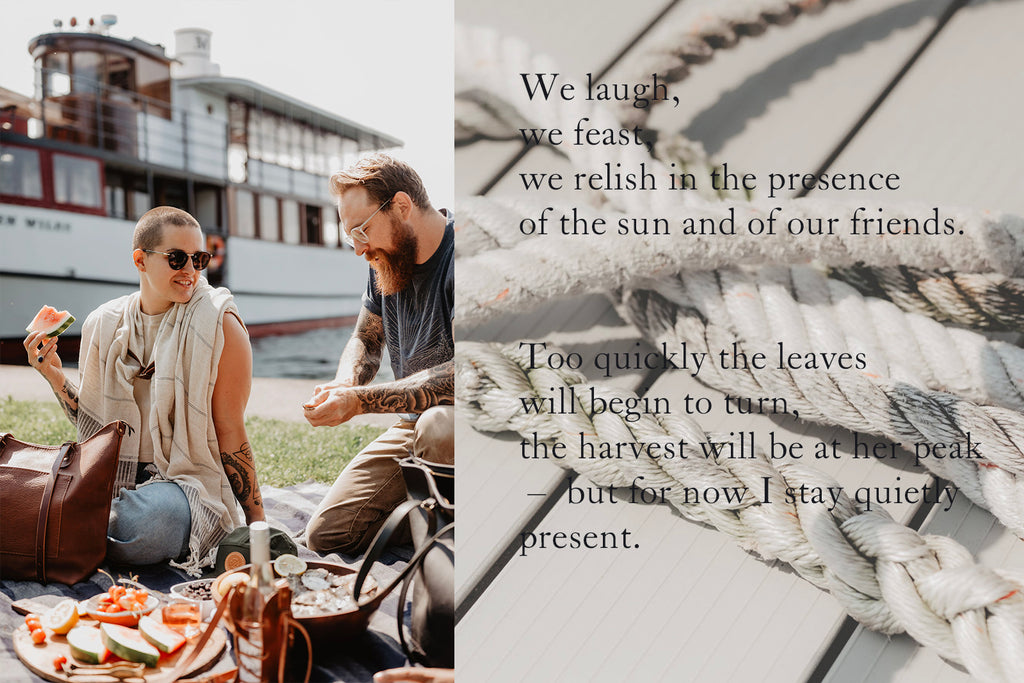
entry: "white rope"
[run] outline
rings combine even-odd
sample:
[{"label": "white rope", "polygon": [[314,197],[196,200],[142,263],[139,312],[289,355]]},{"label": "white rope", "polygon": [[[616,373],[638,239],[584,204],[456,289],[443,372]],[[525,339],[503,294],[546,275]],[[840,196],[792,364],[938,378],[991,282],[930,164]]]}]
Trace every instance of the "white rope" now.
[{"label": "white rope", "polygon": [[[793,264],[819,260],[834,267],[865,263],[875,266],[910,266],[915,268],[997,273],[1012,277],[1024,277],[1024,217],[964,209],[941,209],[942,215],[951,217],[964,235],[892,237],[850,235],[844,230],[830,236],[793,237],[782,225],[775,234],[750,235],[741,228],[755,219],[766,222],[778,204],[717,202],[670,215],[672,235],[645,236],[609,234],[571,237],[553,234],[526,239],[518,228],[523,220],[537,221],[548,204],[476,197],[456,203],[459,282],[464,283],[456,302],[456,317],[460,325],[483,322],[500,312],[524,311],[552,298],[626,287],[639,278],[693,268],[704,270],[729,265]],[[804,199],[783,201],[777,216],[810,220],[819,217],[851,215],[855,207],[822,200]],[[557,216],[577,214],[592,223],[600,216],[613,234],[624,214],[579,206],[560,206],[548,212],[549,230],[559,230]],[[685,219],[717,225],[730,217],[738,227],[736,235],[682,235],[681,221]],[[897,219],[922,217],[924,207],[902,206],[886,210],[885,215]],[[653,217],[659,215],[647,212],[639,215]]]},{"label": "white rope", "polygon": [[[883,303],[834,297],[837,285],[823,285],[831,297],[808,306],[810,280],[795,278],[791,288],[759,280],[757,315],[710,286],[698,297],[699,275],[678,282],[670,277],[682,269],[712,269],[739,264],[802,263],[817,259],[839,268],[861,264],[994,273],[1013,278],[1024,275],[1024,219],[943,208],[964,235],[915,237],[849,235],[842,229],[830,237],[799,238],[780,230],[773,236],[744,234],[743,227],[776,211],[789,218],[848,217],[854,208],[812,201],[708,206],[695,191],[662,190],[573,192],[577,213],[616,227],[620,218],[668,218],[673,224],[674,237],[548,237],[524,241],[516,230],[524,219],[536,221],[545,205],[472,200],[459,207],[457,322],[463,327],[501,313],[528,309],[554,296],[622,288],[623,311],[651,338],[673,344],[685,341],[708,353],[729,347],[737,340],[748,353],[778,337],[796,350],[870,349],[883,379],[876,381],[856,373],[796,372],[711,372],[700,378],[744,396],[783,396],[804,416],[908,441],[961,441],[966,424],[997,446],[989,451],[1006,469],[990,461],[922,461],[993,512],[1019,535],[1024,528],[1024,492],[1012,470],[1022,470],[1020,416],[919,388],[936,385],[980,399],[1020,406],[1017,353],[944,328],[939,336],[929,322],[897,314]],[[856,619],[885,633],[904,628],[920,642],[964,663],[974,676],[988,680],[1024,680],[1024,630],[1018,581],[1003,572],[977,567],[964,549],[949,539],[921,536],[882,515],[860,511],[846,497],[832,512],[818,506],[703,506],[698,512],[685,501],[673,500],[682,513],[730,533],[743,547],[791,562],[800,574],[831,590]],[[527,99],[519,73],[553,73],[558,70],[516,41],[466,30],[457,34],[456,119],[456,138],[516,139],[519,128],[560,128],[567,133],[579,125],[611,129],[643,123],[649,110],[613,112],[583,100]],[[501,363],[483,352],[459,366],[458,404],[481,428],[509,429],[546,438],[636,443],[683,434],[697,441],[708,438],[690,421],[650,415],[628,425],[608,414],[526,415],[518,398],[558,384],[557,373],[543,367],[524,373],[522,359],[507,351]],[[691,469],[708,461],[695,452],[687,460],[584,460],[570,464],[598,483],[630,483],[623,478],[641,471],[651,484],[701,487],[742,483],[752,488],[767,475],[775,492],[805,483],[829,486],[830,478],[791,462],[774,470],[765,459],[717,462],[721,471]],[[691,50],[683,46],[654,72],[684,77],[687,63],[710,59],[709,51],[793,18],[799,9],[825,4],[751,0],[722,19],[712,19]],[[644,168],[664,180],[672,158],[707,171],[712,165],[699,147],[679,136],[667,141],[683,151],[660,148],[657,159],[641,146],[556,145],[577,172],[592,172],[607,162],[627,172]],[[736,221],[736,236],[683,236],[674,226],[689,218],[721,222],[726,216]],[[878,327],[857,337],[831,317],[857,309],[878,319]],[[884,335],[901,336],[910,331],[926,353],[924,360],[885,343]],[[933,207],[885,208],[884,218],[923,218]],[[756,508],[779,508],[792,519],[778,519]],[[779,321],[791,330],[768,332],[764,321]],[[460,342],[460,355],[478,348]],[[554,208],[551,217],[572,212]]]},{"label": "white rope", "polygon": [[[529,371],[528,352],[517,345],[501,346],[462,342],[456,353],[456,404],[461,414],[481,429],[502,430],[511,428],[526,437],[566,443],[671,442],[683,440],[687,445],[676,458],[631,457],[607,459],[571,457],[556,461],[601,485],[629,486],[636,476],[644,476],[645,485],[671,488],[667,499],[684,517],[710,525],[730,535],[740,546],[767,560],[779,559],[790,564],[804,578],[833,594],[853,617],[870,628],[886,633],[904,632],[953,661],[962,662],[976,677],[993,681],[1021,681],[1024,646],[1024,599],[1021,579],[1007,572],[976,565],[967,551],[949,538],[921,535],[897,523],[882,511],[863,511],[844,493],[838,494],[835,506],[785,501],[786,487],[816,486],[839,491],[841,487],[828,476],[797,463],[774,464],[758,451],[755,459],[705,458],[698,444],[723,439],[704,433],[694,421],[674,415],[644,415],[629,424],[610,412],[600,412],[590,418],[589,392],[603,400],[636,398],[629,392],[587,384],[581,374],[539,366]],[[573,387],[580,400],[577,411],[567,414],[523,413],[521,399],[546,397],[551,389]],[[704,490],[723,487],[749,490],[741,501],[706,503],[706,497],[686,497],[686,488]],[[764,503],[761,495],[767,478],[771,503]]]},{"label": "white rope", "polygon": [[[921,459],[920,463],[941,478],[951,481],[975,502],[991,511],[1010,530],[1024,538],[1024,481],[1016,473],[1022,469],[1021,448],[1024,443],[1023,416],[1012,411],[975,405],[951,394],[924,390],[906,381],[906,376],[875,379],[862,372],[779,369],[774,363],[763,369],[724,369],[708,361],[698,378],[721,390],[755,398],[768,396],[786,398],[789,409],[798,411],[801,418],[845,427],[853,431],[884,435],[896,443],[965,443],[967,430],[977,442],[985,442],[974,449],[985,459]],[[658,283],[658,290],[628,290],[622,293],[620,313],[655,344],[688,342],[688,350],[715,354],[736,344],[749,356],[762,351],[770,360],[778,350],[761,341],[771,334],[789,335],[793,351],[812,349],[823,351],[844,346],[840,330],[812,321],[806,331],[798,326],[780,330],[802,319],[790,309],[794,303],[776,290],[769,303],[756,302],[747,307],[745,297],[729,297],[729,303],[714,304],[707,293],[716,287],[713,274],[688,274],[686,284]],[[770,331],[749,341],[742,335],[760,322]],[[742,320],[740,331],[734,327],[737,318],[731,307],[736,305],[753,318]],[[825,345],[814,334],[832,336]]]},{"label": "white rope", "polygon": [[923,313],[937,320],[950,322],[980,329],[998,331],[1024,331],[1024,280],[990,274],[924,271],[904,266],[883,268],[859,266],[848,268],[829,268],[829,276],[845,280],[866,295],[889,299],[905,310]]}]

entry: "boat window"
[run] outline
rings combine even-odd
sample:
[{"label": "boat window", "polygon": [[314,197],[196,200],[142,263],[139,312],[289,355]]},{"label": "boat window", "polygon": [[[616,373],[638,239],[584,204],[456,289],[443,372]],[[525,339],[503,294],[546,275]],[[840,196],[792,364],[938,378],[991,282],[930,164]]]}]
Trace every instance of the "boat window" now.
[{"label": "boat window", "polygon": [[72,60],[72,91],[77,94],[84,94],[88,93],[99,94],[100,86],[103,79],[103,55],[97,52],[87,51],[74,52]]},{"label": "boat window", "polygon": [[43,199],[43,189],[40,168],[40,156],[37,150],[6,146],[0,146],[0,195],[7,195],[31,199]]},{"label": "boat window", "polygon": [[299,207],[298,203],[292,200],[282,200],[281,205],[283,241],[290,244],[299,244],[301,241],[299,213]]},{"label": "boat window", "polygon": [[335,247],[339,246],[339,232],[337,208],[333,206],[323,207],[321,212],[323,245],[330,247]]},{"label": "boat window", "polygon": [[342,168],[345,168],[351,165],[357,161],[359,157],[359,144],[354,140],[346,138],[342,138]]},{"label": "boat window", "polygon": [[71,90],[69,72],[69,57],[67,52],[55,52],[44,55],[42,64],[43,70],[43,97],[57,97],[69,94]]},{"label": "boat window", "polygon": [[98,160],[53,153],[53,175],[54,201],[59,204],[68,204],[92,208],[103,208],[103,194],[101,188],[101,170]]},{"label": "boat window", "polygon": [[235,207],[234,216],[234,234],[243,237],[252,238],[256,236],[255,226],[256,222],[256,215],[254,207],[254,196],[250,191],[236,188],[233,191]]},{"label": "boat window", "polygon": [[325,149],[327,157],[326,161],[328,165],[328,170],[333,173],[335,171],[344,168],[342,161],[342,144],[340,136],[332,134],[327,134]]},{"label": "boat window", "polygon": [[261,195],[259,198],[259,212],[260,238],[269,241],[280,241],[280,234],[279,203],[276,197],[268,195]]},{"label": "boat window", "polygon": [[220,217],[220,192],[218,188],[211,186],[196,186],[195,191],[195,198],[194,217],[198,220],[205,230],[212,230],[220,233],[221,222]]},{"label": "boat window", "polygon": [[116,186],[112,186],[108,184],[106,188],[106,203],[108,216],[123,219],[127,219],[127,211],[126,194],[123,187]]},{"label": "boat window", "polygon": [[307,244],[319,245],[322,244],[321,224],[321,212],[320,207],[312,205],[303,205],[304,229],[303,242]]},{"label": "boat window", "polygon": [[131,202],[129,214],[132,220],[138,220],[148,211],[153,208],[150,196],[148,191],[136,189],[131,192]]},{"label": "boat window", "polygon": [[148,99],[145,105],[145,109],[147,113],[160,116],[167,119],[171,119],[171,86],[169,65],[141,55],[135,59],[135,83],[138,93]]},{"label": "boat window", "polygon": [[185,182],[181,180],[163,177],[156,177],[154,180],[154,188],[155,198],[157,205],[178,207],[187,208],[188,198],[187,187]]},{"label": "boat window", "polygon": [[135,90],[133,60],[125,56],[116,54],[107,54],[107,82],[110,87],[109,98],[119,101],[133,101]]}]

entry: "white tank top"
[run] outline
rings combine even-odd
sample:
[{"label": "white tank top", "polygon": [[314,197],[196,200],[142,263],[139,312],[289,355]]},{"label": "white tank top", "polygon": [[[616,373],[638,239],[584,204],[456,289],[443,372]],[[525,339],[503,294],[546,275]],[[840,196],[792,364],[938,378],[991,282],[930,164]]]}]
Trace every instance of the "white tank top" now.
[{"label": "white tank top", "polygon": [[[134,398],[139,409],[141,417],[140,428],[140,443],[139,462],[146,464],[154,462],[154,450],[153,439],[149,436],[150,426],[151,390],[152,383],[149,377],[145,379],[138,377],[134,380],[133,388]],[[166,314],[166,310],[163,314],[149,315],[142,313],[143,327],[144,351],[143,356],[140,360],[144,369],[152,361],[155,341],[161,322]]]}]

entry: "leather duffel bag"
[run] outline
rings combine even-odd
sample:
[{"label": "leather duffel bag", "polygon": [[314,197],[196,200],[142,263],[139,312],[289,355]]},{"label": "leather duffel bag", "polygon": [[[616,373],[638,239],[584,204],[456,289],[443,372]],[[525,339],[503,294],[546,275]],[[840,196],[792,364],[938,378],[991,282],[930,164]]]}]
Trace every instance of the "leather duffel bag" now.
[{"label": "leather duffel bag", "polygon": [[93,573],[105,558],[108,521],[120,445],[127,425],[117,420],[107,425],[84,442],[67,442],[59,446],[38,445],[19,441],[8,433],[0,435],[0,578],[7,580],[29,580],[72,584],[85,579]]}]

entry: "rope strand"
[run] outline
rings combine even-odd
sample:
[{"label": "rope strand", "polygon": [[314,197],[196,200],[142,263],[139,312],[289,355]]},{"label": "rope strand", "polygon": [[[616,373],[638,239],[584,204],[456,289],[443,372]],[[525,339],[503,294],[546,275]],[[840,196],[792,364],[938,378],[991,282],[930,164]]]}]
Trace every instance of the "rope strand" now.
[{"label": "rope strand", "polygon": [[[884,511],[864,511],[830,477],[796,462],[775,464],[758,451],[755,458],[705,457],[698,444],[722,440],[703,432],[693,420],[679,416],[646,414],[627,424],[621,416],[602,411],[594,415],[586,398],[592,394],[603,400],[636,398],[629,392],[587,384],[583,376],[571,371],[529,366],[528,352],[520,348],[463,342],[456,353],[457,405],[461,414],[481,429],[505,430],[511,427],[525,438],[590,443],[683,441],[686,445],[677,458],[604,458],[570,457],[556,461],[601,485],[629,486],[640,475],[648,485],[671,488],[667,500],[686,518],[710,525],[730,535],[741,547],[767,560],[779,559],[791,565],[802,577],[833,594],[849,614],[868,627],[886,633],[905,631],[922,644],[967,667],[976,677],[992,681],[1020,681],[1021,630],[1024,626],[1024,583],[1009,573],[978,566],[964,548],[949,538],[921,535],[893,521]],[[523,413],[521,399],[542,399],[549,387],[574,389],[581,402],[571,414]],[[785,490],[803,485],[837,491],[837,501],[831,511],[828,505],[786,499]],[[720,497],[714,503],[686,492],[713,487],[748,491],[739,500]],[[757,495],[768,486],[770,503]]]}]

